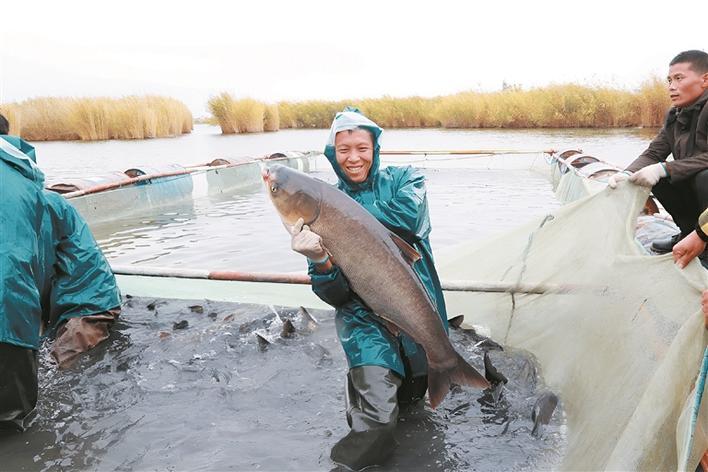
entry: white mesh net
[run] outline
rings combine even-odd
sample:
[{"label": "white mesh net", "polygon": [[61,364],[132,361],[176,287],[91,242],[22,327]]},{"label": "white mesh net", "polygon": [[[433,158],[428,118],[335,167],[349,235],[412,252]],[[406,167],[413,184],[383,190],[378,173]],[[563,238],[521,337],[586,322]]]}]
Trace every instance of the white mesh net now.
[{"label": "white mesh net", "polygon": [[446,293],[449,317],[465,314],[465,323],[488,327],[492,336],[508,346],[529,351],[539,360],[546,383],[560,395],[567,418],[568,445],[561,468],[569,470],[694,470],[708,445],[708,406],[695,391],[708,339],[700,310],[700,293],[708,287],[708,273],[697,260],[681,271],[673,263],[671,256],[648,256],[635,239],[636,221],[649,192],[630,184],[620,185],[616,190],[604,189],[604,184],[583,179],[571,172],[559,176],[557,168],[541,164],[552,171],[557,194],[561,201],[574,201],[513,231],[481,243],[467,243],[437,255],[437,266],[442,278],[568,287],[568,293],[524,294]]}]

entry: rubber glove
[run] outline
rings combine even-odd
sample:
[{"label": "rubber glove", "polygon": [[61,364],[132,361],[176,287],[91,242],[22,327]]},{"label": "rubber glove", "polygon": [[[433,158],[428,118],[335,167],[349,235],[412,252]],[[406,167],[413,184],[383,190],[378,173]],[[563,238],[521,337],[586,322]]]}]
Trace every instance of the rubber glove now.
[{"label": "rubber glove", "polygon": [[657,184],[660,179],[668,176],[668,172],[664,163],[657,163],[645,167],[639,170],[632,175],[629,180],[637,185],[648,187],[652,187]]},{"label": "rubber glove", "polygon": [[620,182],[625,181],[631,177],[631,173],[624,171],[613,174],[609,177],[608,181],[608,185],[611,189],[615,189]]},{"label": "rubber glove", "polygon": [[321,237],[317,234],[311,231],[307,225],[304,225],[304,221],[300,217],[291,230],[291,246],[293,250],[305,256],[311,261],[315,263],[323,263],[328,259],[328,255],[322,243]]},{"label": "rubber glove", "polygon": [[672,252],[675,263],[682,269],[692,260],[703,252],[706,247],[706,243],[698,235],[696,231],[694,231],[677,243],[673,248]]},{"label": "rubber glove", "polygon": [[55,359],[61,369],[70,366],[75,358],[80,354],[87,351],[109,337],[109,328],[117,317],[120,311],[119,309],[114,309],[103,313],[87,316],[70,318],[58,329],[56,337],[50,351],[51,356]]}]

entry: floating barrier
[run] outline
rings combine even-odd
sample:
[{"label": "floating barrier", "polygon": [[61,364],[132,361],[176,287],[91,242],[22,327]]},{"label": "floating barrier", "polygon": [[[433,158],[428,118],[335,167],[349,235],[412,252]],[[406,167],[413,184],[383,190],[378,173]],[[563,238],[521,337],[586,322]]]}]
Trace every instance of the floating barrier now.
[{"label": "floating barrier", "polygon": [[243,158],[236,160],[221,158],[216,159],[207,164],[185,167],[175,164],[170,164],[163,166],[142,166],[93,178],[70,179],[51,185],[48,189],[63,194],[91,225],[115,220],[130,215],[148,211],[153,208],[169,205],[187,199],[258,187],[261,182],[260,171],[265,162],[276,161],[280,164],[295,168],[308,173],[318,153],[285,152],[273,154],[263,158]]}]

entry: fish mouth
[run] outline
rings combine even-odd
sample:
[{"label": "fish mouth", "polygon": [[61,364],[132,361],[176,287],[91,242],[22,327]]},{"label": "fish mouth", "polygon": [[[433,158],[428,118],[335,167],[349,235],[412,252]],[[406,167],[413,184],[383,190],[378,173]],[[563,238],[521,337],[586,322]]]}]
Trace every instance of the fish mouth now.
[{"label": "fish mouth", "polygon": [[266,167],[262,168],[264,169],[261,169],[261,175],[264,182],[268,183],[270,180],[270,169]]}]

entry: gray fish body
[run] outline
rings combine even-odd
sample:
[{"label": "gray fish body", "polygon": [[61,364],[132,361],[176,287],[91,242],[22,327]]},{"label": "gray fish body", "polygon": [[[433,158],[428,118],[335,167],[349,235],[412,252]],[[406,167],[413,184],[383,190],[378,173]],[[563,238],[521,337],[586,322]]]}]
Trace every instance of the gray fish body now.
[{"label": "gray fish body", "polygon": [[[263,178],[268,184],[276,188],[271,197],[285,224],[293,225],[297,218],[302,217],[311,230],[320,236],[334,263],[341,268],[351,288],[377,315],[400,328],[425,349],[429,366],[429,391],[431,404],[434,408],[446,395],[452,382],[483,388],[489,387],[488,382],[455,351],[450,342],[441,320],[428,294],[412,267],[411,255],[415,251],[405,244],[352,198],[329,184],[282,166],[273,166]],[[285,198],[276,194],[282,184]],[[306,208],[305,214],[298,213],[298,207]],[[318,200],[316,206],[311,200]]]},{"label": "gray fish body", "polygon": [[448,367],[454,364],[454,349],[449,342],[443,325],[426,291],[420,282],[410,263],[404,257],[400,249],[391,237],[391,232],[361,206],[347,195],[333,187],[323,183],[322,204],[319,217],[309,225],[311,230],[322,237],[323,243],[346,276],[352,290],[379,316],[396,325],[424,347],[431,367]]}]

